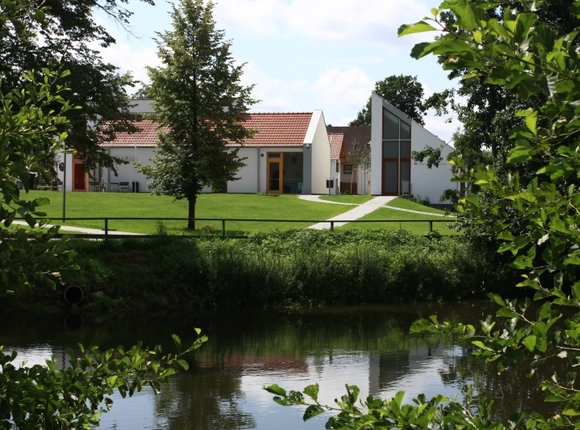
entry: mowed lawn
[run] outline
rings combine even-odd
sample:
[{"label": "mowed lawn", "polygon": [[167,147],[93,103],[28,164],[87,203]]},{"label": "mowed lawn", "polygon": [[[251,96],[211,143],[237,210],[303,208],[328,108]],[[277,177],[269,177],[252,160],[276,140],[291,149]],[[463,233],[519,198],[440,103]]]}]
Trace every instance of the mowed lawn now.
[{"label": "mowed lawn", "polygon": [[[47,197],[51,203],[41,208],[54,223],[103,229],[104,219],[86,220],[77,220],[73,218],[109,218],[108,228],[114,230],[148,234],[165,233],[172,235],[192,234],[186,228],[187,202],[183,200],[177,201],[170,197],[154,195],[146,193],[114,193],[72,192],[66,193],[66,222],[62,223],[63,209],[63,192],[45,191],[31,191],[27,198]],[[305,201],[294,195],[286,195],[274,196],[262,194],[203,194],[198,197],[196,212],[196,218],[209,218],[226,219],[226,227],[227,235],[305,228],[317,221],[326,220],[349,210],[354,206],[327,204]],[[384,229],[404,229],[420,234],[425,234],[428,230],[428,223],[373,223],[350,223],[345,228]],[[380,209],[362,219],[386,219],[393,220],[440,219],[440,217],[385,209]],[[443,212],[398,197],[389,204],[408,209],[443,214]],[[198,230],[204,232],[222,232],[222,221],[210,221],[200,220],[195,224]],[[369,200],[371,196],[334,196],[323,198],[334,201],[359,204]],[[434,229],[446,234],[450,232],[445,224],[436,223]],[[141,220],[137,219],[119,220],[113,218],[159,218],[151,220]],[[230,219],[243,219],[252,221],[230,221]],[[171,218],[181,218],[181,220],[168,220]]]},{"label": "mowed lawn", "polygon": [[[296,220],[315,221],[330,218],[348,210],[348,206],[315,203],[302,200],[295,195],[287,195],[273,196],[261,194],[203,194],[198,197],[196,208],[196,218],[243,219],[253,219],[257,221],[225,221],[228,234],[304,228],[315,222],[270,222],[266,220]],[[66,194],[66,225],[96,228],[104,228],[104,220],[73,220],[78,218],[187,218],[188,214],[186,200],[177,201],[170,197],[154,195],[147,193],[116,193],[70,192]],[[110,219],[108,227],[113,230],[152,234],[163,232],[170,234],[187,234],[186,220],[118,220]],[[55,223],[62,224],[63,204],[63,192],[45,191],[31,191],[29,198],[46,197],[50,200],[50,204],[41,208]],[[222,230],[222,221],[198,221],[195,227],[203,231]]]}]

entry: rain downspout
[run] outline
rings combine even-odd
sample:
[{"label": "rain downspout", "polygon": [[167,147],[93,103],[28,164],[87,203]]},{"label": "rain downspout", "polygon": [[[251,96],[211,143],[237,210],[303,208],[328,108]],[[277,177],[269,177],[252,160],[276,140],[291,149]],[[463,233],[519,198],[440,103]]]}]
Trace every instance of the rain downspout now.
[{"label": "rain downspout", "polygon": [[257,191],[259,194],[260,190],[260,184],[261,174],[260,176],[261,168],[260,156],[261,148],[259,147],[257,147]]}]

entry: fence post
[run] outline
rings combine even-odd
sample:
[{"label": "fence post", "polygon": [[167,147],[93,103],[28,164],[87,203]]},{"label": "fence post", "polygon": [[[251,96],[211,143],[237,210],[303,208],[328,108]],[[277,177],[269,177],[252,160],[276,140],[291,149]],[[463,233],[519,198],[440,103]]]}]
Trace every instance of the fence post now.
[{"label": "fence post", "polygon": [[432,233],[433,231],[433,221],[430,220],[429,223],[429,233]]},{"label": "fence post", "polygon": [[226,237],[226,220],[224,219],[220,220],[222,221],[222,238],[225,239]]},{"label": "fence post", "polygon": [[105,223],[105,241],[109,240],[108,239],[108,231],[109,229],[108,224],[108,220],[109,222],[108,218],[106,218],[104,219]]},{"label": "fence post", "polygon": [[333,231],[334,231],[334,221],[330,221],[330,230]]}]

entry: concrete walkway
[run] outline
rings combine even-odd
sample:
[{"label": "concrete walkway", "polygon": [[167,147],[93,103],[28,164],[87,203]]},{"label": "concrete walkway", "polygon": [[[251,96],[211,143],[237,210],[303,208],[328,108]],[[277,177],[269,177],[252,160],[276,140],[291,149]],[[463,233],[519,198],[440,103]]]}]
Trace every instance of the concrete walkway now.
[{"label": "concrete walkway", "polygon": [[[86,234],[101,235],[105,236],[105,231],[102,229],[87,228],[74,226],[63,226],[59,226],[59,231],[63,231],[81,233]],[[108,233],[110,235],[129,235],[140,236],[143,234],[139,233],[125,232],[113,230],[109,230]],[[27,222],[21,221],[14,221],[13,224],[23,225],[28,226]],[[53,224],[45,224],[42,228],[50,228],[54,226]]]},{"label": "concrete walkway", "polygon": [[[331,225],[330,221],[334,221],[334,227],[339,227],[345,225],[349,221],[359,219],[376,210],[382,207],[395,198],[394,196],[378,196],[346,212],[331,218],[327,221],[315,224],[309,227],[311,229],[321,230],[326,229],[330,229]],[[322,203],[330,203],[330,202],[318,199],[319,196],[298,196],[302,199],[312,201],[318,201]]]}]

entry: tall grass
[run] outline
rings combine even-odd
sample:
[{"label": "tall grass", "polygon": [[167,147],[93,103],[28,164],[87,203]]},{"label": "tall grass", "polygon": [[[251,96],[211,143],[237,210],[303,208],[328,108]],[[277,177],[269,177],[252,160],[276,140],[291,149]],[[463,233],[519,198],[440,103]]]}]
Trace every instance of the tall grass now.
[{"label": "tall grass", "polygon": [[261,308],[291,306],[374,303],[394,303],[409,301],[453,300],[482,297],[492,291],[499,291],[512,283],[512,272],[495,259],[494,255],[453,237],[419,237],[402,231],[388,232],[298,230],[268,234],[255,234],[246,240],[200,240],[163,238],[102,243],[71,240],[71,244],[79,254],[80,271],[63,274],[65,284],[82,286],[87,294],[86,308],[102,312],[122,309],[139,311]]}]

